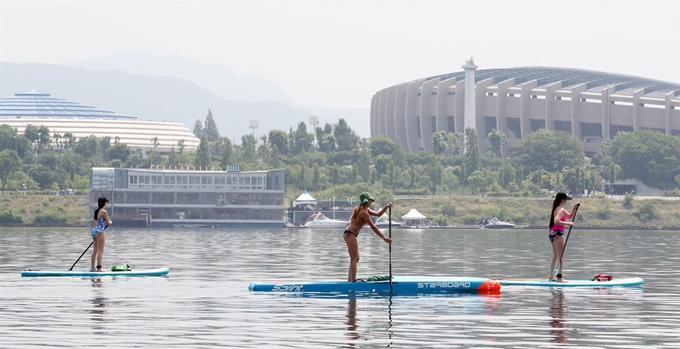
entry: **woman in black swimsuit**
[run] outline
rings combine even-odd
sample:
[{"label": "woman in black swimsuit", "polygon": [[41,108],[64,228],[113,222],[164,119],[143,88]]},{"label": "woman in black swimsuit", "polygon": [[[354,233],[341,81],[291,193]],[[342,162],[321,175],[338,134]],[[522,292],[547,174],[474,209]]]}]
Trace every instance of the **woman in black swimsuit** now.
[{"label": "woman in black swimsuit", "polygon": [[352,282],[356,281],[357,266],[359,259],[359,255],[357,238],[361,228],[365,225],[369,225],[373,231],[387,243],[391,243],[392,239],[385,236],[375,225],[369,216],[382,216],[393,203],[388,203],[381,211],[377,212],[370,209],[371,204],[376,200],[367,192],[363,192],[360,196],[360,205],[355,208],[350,219],[350,222],[343,234],[343,237],[347,245],[350,258],[350,263],[348,275],[348,282]]}]

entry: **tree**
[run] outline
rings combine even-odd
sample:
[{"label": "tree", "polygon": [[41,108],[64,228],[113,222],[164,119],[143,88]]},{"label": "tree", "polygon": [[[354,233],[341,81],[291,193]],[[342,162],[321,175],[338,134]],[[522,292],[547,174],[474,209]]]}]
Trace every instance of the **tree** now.
[{"label": "tree", "polygon": [[443,168],[440,161],[435,157],[432,157],[429,165],[428,166],[428,172],[432,186],[432,194],[436,194],[437,185],[440,185],[442,181]]},{"label": "tree", "polygon": [[650,130],[639,130],[631,133],[621,131],[611,140],[606,150],[615,162],[621,169],[620,178],[637,178],[649,185],[658,186],[674,186],[674,176],[680,173],[679,169],[680,161],[680,137]]},{"label": "tree", "polygon": [[491,156],[502,157],[502,148],[507,142],[507,138],[503,131],[498,130],[494,129],[488,134],[488,140],[491,146],[488,154]]},{"label": "tree", "polygon": [[324,133],[322,136],[321,143],[320,141],[318,145],[320,151],[328,153],[336,151],[336,144],[335,137],[331,134]]},{"label": "tree", "polygon": [[73,150],[75,149],[76,139],[74,135],[70,132],[66,132],[62,137],[63,141],[64,149],[68,149]]},{"label": "tree", "polygon": [[521,165],[525,168],[529,168],[529,172],[537,171],[540,168],[550,172],[557,172],[569,168],[581,166],[585,156],[581,141],[568,133],[560,131],[539,130],[529,134],[526,138],[519,142],[517,149],[513,156],[513,162],[517,165]]},{"label": "tree", "polygon": [[343,150],[350,151],[356,149],[358,144],[359,138],[355,133],[349,126],[346,121],[346,120],[341,118],[336,126],[333,131],[333,134],[336,140],[338,150]]},{"label": "tree", "polygon": [[196,155],[194,162],[195,166],[202,168],[207,168],[210,164],[210,146],[205,135],[201,135],[200,139],[200,143],[197,150]]},{"label": "tree", "polygon": [[51,137],[50,135],[49,128],[43,125],[41,125],[38,129],[38,150],[47,148],[51,141]]},{"label": "tree", "polygon": [[201,121],[200,120],[196,120],[195,125],[193,130],[193,134],[197,137],[200,138],[204,133],[203,125]]},{"label": "tree", "polygon": [[75,150],[78,154],[80,154],[87,160],[91,160],[98,159],[100,143],[95,135],[91,135],[78,140],[76,145]]},{"label": "tree", "polygon": [[40,137],[39,133],[39,129],[38,127],[31,124],[27,124],[24,130],[24,136],[30,141],[31,145],[35,147]]},{"label": "tree", "polygon": [[126,162],[130,154],[130,150],[127,144],[123,143],[117,143],[107,149],[106,155],[109,160],[113,160],[117,159],[124,163]]},{"label": "tree", "polygon": [[455,155],[459,155],[463,146],[462,147],[464,135],[461,133],[448,133],[447,136],[447,142],[448,148],[454,156]]},{"label": "tree", "polygon": [[184,150],[186,145],[185,146],[185,141],[186,140],[182,139],[178,141],[177,140],[177,145],[179,149],[179,153],[182,154]]},{"label": "tree", "polygon": [[204,123],[203,134],[205,134],[209,142],[216,142],[220,136],[220,134],[216,123],[210,110],[209,110]]},{"label": "tree", "polygon": [[47,189],[51,187],[55,180],[55,172],[49,168],[43,165],[37,165],[32,168],[30,172],[30,177],[34,180],[39,184],[41,189]]},{"label": "tree", "polygon": [[288,136],[285,131],[279,130],[271,130],[269,133],[269,141],[272,146],[276,146],[279,153],[284,155],[288,154]]},{"label": "tree", "polygon": [[2,194],[4,195],[7,183],[9,176],[15,172],[21,172],[23,165],[21,159],[15,150],[5,149],[0,152],[0,180],[2,183]]},{"label": "tree", "polygon": [[241,160],[248,162],[252,162],[256,160],[256,144],[257,142],[255,138],[252,134],[248,134],[241,137],[242,143],[242,147],[243,151],[241,155]]},{"label": "tree", "polygon": [[218,142],[221,154],[220,159],[220,165],[223,170],[226,170],[228,166],[234,164],[232,156],[233,150],[232,142],[226,137],[221,137],[219,142]]},{"label": "tree", "polygon": [[478,136],[476,130],[470,127],[465,130],[465,151],[463,160],[466,169],[466,173],[473,173],[479,168],[480,164],[480,155],[478,143]]},{"label": "tree", "polygon": [[468,177],[467,182],[470,188],[474,192],[487,192],[487,187],[491,184],[487,172],[483,170],[476,170],[471,173]]},{"label": "tree", "polygon": [[153,151],[156,151],[157,147],[158,147],[160,142],[158,137],[154,137],[150,139],[150,140],[153,146]]},{"label": "tree", "polygon": [[297,127],[295,131],[290,133],[289,138],[290,136],[291,151],[290,155],[297,155],[304,151],[310,151],[313,149],[313,145],[314,135],[307,132],[306,123],[300,122]]},{"label": "tree", "polygon": [[436,155],[441,155],[449,149],[448,144],[448,134],[444,131],[441,131],[433,133],[432,138],[432,149]]},{"label": "tree", "polygon": [[369,142],[369,146],[371,151],[371,156],[375,158],[380,155],[392,155],[397,149],[402,147],[398,143],[383,135],[377,135],[379,136],[372,137]]}]

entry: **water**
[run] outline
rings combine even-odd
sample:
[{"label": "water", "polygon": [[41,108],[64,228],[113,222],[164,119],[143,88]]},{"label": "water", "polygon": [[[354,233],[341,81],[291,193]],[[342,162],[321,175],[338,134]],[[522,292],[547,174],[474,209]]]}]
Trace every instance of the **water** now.
[{"label": "water", "polygon": [[[573,231],[567,248],[565,278],[589,278],[598,273],[610,273],[616,277],[641,276],[646,280],[643,288],[586,289],[504,288],[498,296],[461,295],[381,298],[314,298],[289,295],[248,292],[247,288],[250,281],[345,279],[349,259],[340,231],[286,230],[247,230],[235,231],[211,229],[141,230],[108,228],[104,265],[127,263],[137,270],[165,266],[172,268],[169,277],[21,278],[21,269],[68,269],[89,243],[87,228],[0,229],[0,348],[30,348],[38,346],[119,348],[123,347],[204,348],[220,346],[235,348],[270,347],[303,348],[338,347],[377,348],[386,347],[451,348],[460,347],[493,348],[561,347],[618,348],[680,348],[680,297],[677,244],[680,232],[616,231]],[[545,231],[516,230],[506,231],[452,230],[411,231],[398,229],[393,231],[393,271],[395,275],[441,275],[503,277],[540,277],[548,274],[550,248]],[[366,228],[359,238],[360,250],[359,277],[388,272],[388,246]],[[89,268],[89,252],[75,269]]]}]

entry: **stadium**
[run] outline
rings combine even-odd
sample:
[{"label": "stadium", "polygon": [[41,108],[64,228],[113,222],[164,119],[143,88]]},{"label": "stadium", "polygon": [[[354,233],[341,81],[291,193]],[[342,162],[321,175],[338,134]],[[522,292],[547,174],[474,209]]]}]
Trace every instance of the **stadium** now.
[{"label": "stadium", "polygon": [[184,151],[195,151],[201,141],[185,126],[180,123],[161,121],[151,121],[141,120],[132,116],[122,115],[54,97],[46,93],[33,90],[21,93],[17,93],[12,97],[0,98],[0,124],[6,124],[17,129],[19,133],[23,133],[27,125],[45,126],[50,130],[50,135],[72,133],[77,140],[92,135],[99,137],[109,137],[113,140],[118,138],[120,142],[128,145],[133,150],[145,156],[154,146],[152,138],[157,137],[156,149],[162,153],[168,152],[173,146],[177,149],[179,140],[184,140]]},{"label": "stadium", "polygon": [[487,135],[494,129],[503,131],[509,139],[502,153],[507,157],[512,153],[521,139],[533,131],[544,129],[565,131],[582,140],[586,154],[590,156],[596,152],[602,141],[614,137],[617,132],[650,129],[674,135],[680,135],[680,84],[671,83],[636,77],[576,69],[540,67],[528,67],[497,69],[479,69],[470,58],[463,67],[463,71],[424,78],[385,88],[372,96],[370,122],[371,136],[384,135],[399,142],[407,152],[432,151],[432,134],[439,131],[463,133],[467,127],[475,128],[479,136],[480,151],[484,153],[488,150]]}]

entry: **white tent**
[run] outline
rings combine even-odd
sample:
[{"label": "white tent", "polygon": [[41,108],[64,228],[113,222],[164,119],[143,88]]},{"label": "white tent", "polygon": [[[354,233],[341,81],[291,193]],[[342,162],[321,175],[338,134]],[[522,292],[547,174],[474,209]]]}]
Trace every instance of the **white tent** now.
[{"label": "white tent", "polygon": [[426,221],[426,216],[423,215],[415,209],[411,209],[408,213],[402,216],[401,218],[407,226],[408,225],[415,225],[422,224]]},{"label": "white tent", "polygon": [[293,206],[304,205],[311,205],[316,206],[317,201],[305,190],[304,190],[302,194],[293,202]]}]

